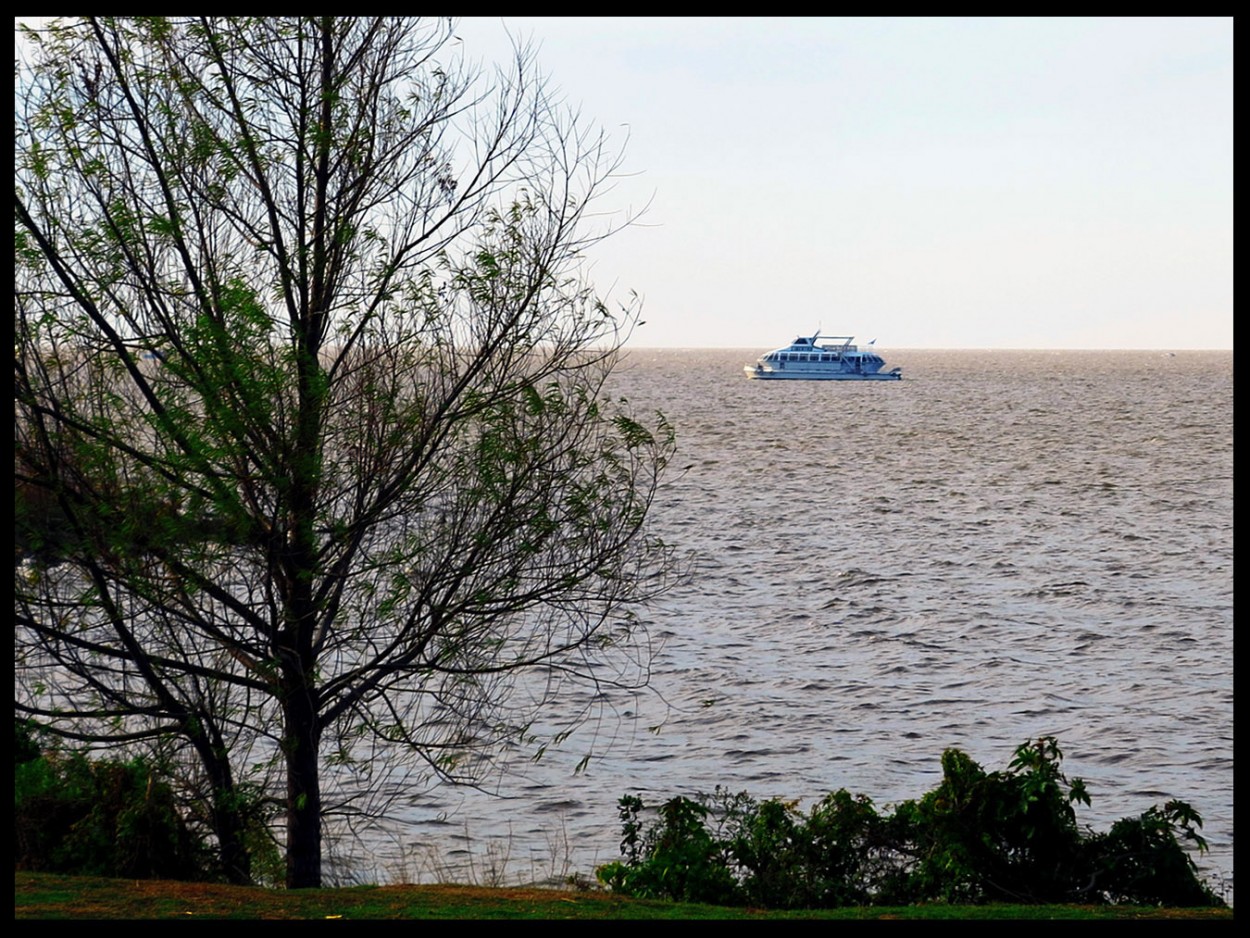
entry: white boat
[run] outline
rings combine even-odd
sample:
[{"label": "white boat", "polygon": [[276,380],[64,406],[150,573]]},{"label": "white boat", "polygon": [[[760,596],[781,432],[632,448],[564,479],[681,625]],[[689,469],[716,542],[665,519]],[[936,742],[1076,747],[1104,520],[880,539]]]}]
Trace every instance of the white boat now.
[{"label": "white boat", "polygon": [[[818,334],[810,337],[796,337],[790,345],[761,355],[755,364],[744,366],[747,378],[771,380],[814,380],[881,381],[901,379],[901,367],[884,370],[885,362],[873,349],[860,350],[854,343],[852,336],[827,336]],[[831,340],[821,345],[821,340]]]}]

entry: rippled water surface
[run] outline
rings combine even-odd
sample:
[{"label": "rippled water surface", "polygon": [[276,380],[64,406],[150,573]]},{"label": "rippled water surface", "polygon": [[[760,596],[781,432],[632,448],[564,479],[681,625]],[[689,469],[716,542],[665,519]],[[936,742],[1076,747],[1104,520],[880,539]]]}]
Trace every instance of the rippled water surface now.
[{"label": "rippled water surface", "polygon": [[939,781],[942,749],[961,747],[988,770],[1005,768],[1016,745],[1041,734],[1058,736],[1067,775],[1085,778],[1094,803],[1077,817],[1097,829],[1175,797],[1189,801],[1203,817],[1211,852],[1199,865],[1231,882],[1233,841],[1233,353],[884,351],[889,366],[904,366],[902,383],[748,382],[740,371],[759,351],[632,351],[615,379],[616,389],[641,409],[661,409],[677,428],[678,466],[653,514],[662,536],[694,560],[694,576],[645,617],[658,647],[650,693],[616,702],[619,716],[587,726],[537,763],[520,754],[488,794],[439,787],[409,795],[400,820],[371,852],[369,876],[415,879],[506,874],[513,881],[578,871],[618,858],[617,799],[630,791],[652,800],[716,788],[813,801],[843,786],[885,805],[924,794]]}]

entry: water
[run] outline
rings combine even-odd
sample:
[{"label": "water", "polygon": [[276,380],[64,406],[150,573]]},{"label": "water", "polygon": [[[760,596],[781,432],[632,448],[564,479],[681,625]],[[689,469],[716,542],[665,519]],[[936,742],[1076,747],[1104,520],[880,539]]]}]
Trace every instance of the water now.
[{"label": "water", "polygon": [[642,410],[661,409],[677,427],[678,467],[653,513],[662,536],[694,559],[694,577],[645,617],[658,646],[650,693],[616,701],[617,713],[580,731],[536,764],[520,752],[486,793],[438,787],[412,791],[388,833],[351,861],[373,879],[519,881],[592,870],[618,856],[617,799],[631,791],[651,801],[723,787],[811,803],[843,786],[884,806],[924,794],[939,782],[942,749],[960,747],[988,770],[1005,768],[1016,746],[1041,734],[1058,737],[1068,776],[1085,778],[1094,803],[1077,817],[1097,830],[1175,797],[1190,802],[1202,816],[1211,850],[1199,866],[1224,880],[1231,901],[1233,834],[1233,381],[1231,352],[1105,352],[885,351],[887,364],[905,369],[900,383],[752,382],[740,371],[759,351],[633,351],[616,377],[617,390]]}]

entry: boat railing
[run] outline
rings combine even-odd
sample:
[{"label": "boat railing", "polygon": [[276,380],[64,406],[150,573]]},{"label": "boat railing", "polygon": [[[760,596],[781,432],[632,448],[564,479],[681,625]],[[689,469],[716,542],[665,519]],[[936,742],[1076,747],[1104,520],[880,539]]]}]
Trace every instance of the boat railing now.
[{"label": "boat railing", "polygon": [[[859,350],[853,343],[854,336],[845,336],[819,335],[819,334],[811,338],[811,343],[814,347],[818,347],[822,350],[844,353]],[[834,340],[839,345],[828,345],[816,346],[820,339]]]}]

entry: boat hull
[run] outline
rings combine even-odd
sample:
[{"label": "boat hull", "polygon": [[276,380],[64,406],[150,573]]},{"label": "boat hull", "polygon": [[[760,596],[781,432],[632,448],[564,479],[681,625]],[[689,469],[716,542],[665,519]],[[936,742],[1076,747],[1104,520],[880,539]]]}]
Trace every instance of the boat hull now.
[{"label": "boat hull", "polygon": [[869,373],[804,371],[797,369],[778,371],[759,369],[752,366],[745,366],[744,371],[748,379],[759,380],[846,381],[860,382],[867,381],[901,381],[901,374],[897,371]]}]

